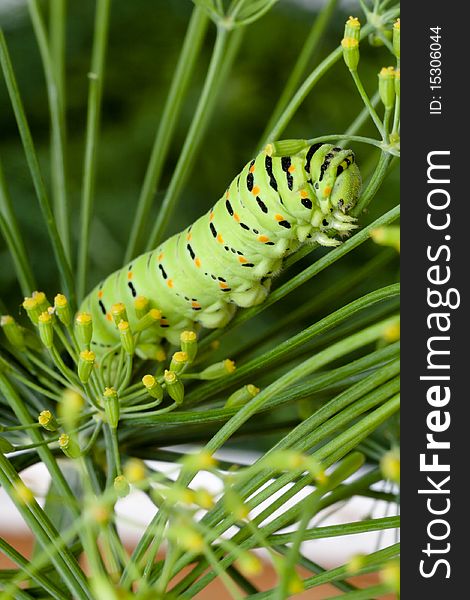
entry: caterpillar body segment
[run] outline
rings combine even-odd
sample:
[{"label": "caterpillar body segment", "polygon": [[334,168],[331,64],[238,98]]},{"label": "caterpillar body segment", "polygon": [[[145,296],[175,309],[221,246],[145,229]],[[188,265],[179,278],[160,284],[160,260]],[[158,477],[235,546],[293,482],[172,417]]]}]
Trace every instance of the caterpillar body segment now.
[{"label": "caterpillar body segment", "polygon": [[119,336],[110,312],[113,303],[124,302],[132,330],[137,322],[133,304],[138,295],[150,299],[150,307],[159,309],[162,315],[160,323],[140,333],[138,345],[141,351],[165,339],[178,345],[180,332],[197,324],[209,328],[222,327],[233,317],[237,306],[246,307],[261,303],[268,295],[272,277],[280,271],[283,259],[300,245],[310,241],[330,246],[339,244],[330,234],[345,234],[355,228],[355,219],[347,214],[356,203],[361,189],[361,177],[352,152],[329,144],[310,144],[301,140],[288,140],[270,144],[237,175],[217,203],[206,213],[183,231],[171,237],[152,251],[139,256],[124,268],[112,274],[95,288],[83,302],[80,310],[92,313],[94,326],[92,349],[98,353],[117,343]]}]

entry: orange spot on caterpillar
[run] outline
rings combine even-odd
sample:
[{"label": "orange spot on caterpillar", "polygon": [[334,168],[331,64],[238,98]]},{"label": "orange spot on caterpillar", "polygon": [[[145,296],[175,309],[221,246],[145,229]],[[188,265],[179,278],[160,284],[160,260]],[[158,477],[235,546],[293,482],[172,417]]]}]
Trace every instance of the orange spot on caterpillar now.
[{"label": "orange spot on caterpillar", "polygon": [[189,241],[192,239],[192,234],[193,233],[189,232],[186,237],[186,240]]},{"label": "orange spot on caterpillar", "polygon": [[255,165],[254,164],[249,168],[249,172],[251,173],[254,173],[255,169]]},{"label": "orange spot on caterpillar", "polygon": [[201,306],[198,302],[192,301],[191,305],[193,309],[194,308],[201,308]]},{"label": "orange spot on caterpillar", "polygon": [[252,190],[252,194],[256,196],[259,194],[260,190],[259,186],[254,186]]},{"label": "orange spot on caterpillar", "polygon": [[214,214],[212,210],[210,213],[210,221],[212,221],[214,217]]},{"label": "orange spot on caterpillar", "polygon": [[103,291],[101,290],[99,291],[98,292],[98,297],[100,300],[103,296]]},{"label": "orange spot on caterpillar", "polygon": [[168,323],[167,319],[162,318],[161,320],[160,318],[160,325],[163,326],[167,326],[168,324]]},{"label": "orange spot on caterpillar", "polygon": [[164,254],[163,252],[159,254],[158,257],[158,261],[160,261],[164,258]]},{"label": "orange spot on caterpillar", "polygon": [[328,197],[330,194],[332,190],[333,189],[329,186],[326,186],[324,189],[323,195],[324,197]]},{"label": "orange spot on caterpillar", "polygon": [[222,289],[228,288],[228,284],[224,282],[219,282],[219,287]]},{"label": "orange spot on caterpillar", "polygon": [[307,198],[308,196],[308,192],[305,190],[301,190],[300,194],[301,198]]},{"label": "orange spot on caterpillar", "polygon": [[296,166],[292,165],[288,168],[288,172],[291,173],[295,171],[295,167]]},{"label": "orange spot on caterpillar", "polygon": [[238,259],[240,263],[243,263],[241,264],[248,262],[247,259],[241,256]]},{"label": "orange spot on caterpillar", "polygon": [[130,270],[127,274],[127,279],[130,280],[132,279],[133,275],[133,274]]},{"label": "orange spot on caterpillar", "polygon": [[282,215],[278,214],[276,214],[275,217],[276,220],[279,221],[283,221],[284,219],[284,217]]},{"label": "orange spot on caterpillar", "polygon": [[173,285],[173,281],[172,279],[168,279],[167,282],[167,284],[169,288],[173,288],[174,284]]},{"label": "orange spot on caterpillar", "polygon": [[224,241],[220,233],[217,236],[217,241],[222,244],[224,243]]},{"label": "orange spot on caterpillar", "polygon": [[226,194],[226,199],[229,199],[230,195],[230,191],[231,190],[227,189]]},{"label": "orange spot on caterpillar", "polygon": [[235,214],[234,212],[233,217],[237,222],[240,222],[240,218],[238,214],[236,212]]},{"label": "orange spot on caterpillar", "polygon": [[112,315],[109,313],[106,314],[106,318],[108,321],[112,321]]},{"label": "orange spot on caterpillar", "polygon": [[194,260],[196,267],[200,268],[201,264],[201,261],[197,256]]},{"label": "orange spot on caterpillar", "polygon": [[258,237],[258,241],[262,242],[260,243],[265,243],[269,241],[269,238],[267,236],[263,235],[262,235]]}]

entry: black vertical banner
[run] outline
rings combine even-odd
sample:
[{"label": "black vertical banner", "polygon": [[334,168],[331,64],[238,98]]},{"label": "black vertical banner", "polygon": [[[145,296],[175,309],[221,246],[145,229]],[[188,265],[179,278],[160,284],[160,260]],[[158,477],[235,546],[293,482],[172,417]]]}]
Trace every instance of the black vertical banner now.
[{"label": "black vertical banner", "polygon": [[470,532],[468,511],[470,488],[469,450],[470,438],[470,386],[466,379],[470,374],[470,326],[468,293],[470,242],[470,135],[469,118],[470,52],[469,5],[465,2],[446,2],[439,0],[416,2],[403,0],[402,5],[402,192],[402,410],[402,598],[407,599],[457,599],[470,597],[466,581],[470,572],[466,542]]}]

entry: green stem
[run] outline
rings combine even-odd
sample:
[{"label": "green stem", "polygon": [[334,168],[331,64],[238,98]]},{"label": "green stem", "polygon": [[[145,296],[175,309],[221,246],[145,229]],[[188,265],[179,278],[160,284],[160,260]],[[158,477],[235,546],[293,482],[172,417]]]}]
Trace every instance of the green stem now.
[{"label": "green stem", "polygon": [[345,320],[349,319],[356,313],[377,303],[397,295],[400,288],[399,284],[394,284],[365,295],[341,308],[294,336],[283,342],[273,349],[255,358],[236,370],[234,374],[229,378],[216,380],[197,387],[192,393],[188,394],[187,401],[197,402],[220,390],[232,385],[271,366],[279,361],[286,360],[295,348],[301,347],[313,338]]},{"label": "green stem", "polygon": [[6,183],[1,162],[0,163],[0,229],[10,251],[22,293],[25,297],[31,295],[32,291],[36,289],[36,285],[35,280],[15,215],[14,215],[12,203]]},{"label": "green stem", "polygon": [[58,267],[68,296],[73,305],[75,301],[75,297],[72,272],[57,227],[41,172],[37,156],[31,134],[24,110],[10,57],[3,32],[0,29],[0,61],[22,141],[26,158],[40,206],[46,224]]},{"label": "green stem", "polygon": [[311,58],[318,48],[321,41],[334,13],[339,0],[328,0],[320,11],[315,15],[313,24],[296,62],[285,85],[263,134],[261,139],[269,139],[269,132],[273,130],[282,113],[293,96],[297,88]]},{"label": "green stem", "polygon": [[[92,599],[84,574],[81,570],[74,556],[60,542],[60,536],[40,506],[34,498],[27,503],[16,500],[14,485],[20,483],[20,479],[7,458],[0,453],[0,482],[14,502],[21,515],[32,531],[43,548],[49,550],[49,556],[69,590],[80,599]],[[51,542],[53,546],[53,550],[49,548]]]},{"label": "green stem", "polygon": [[0,537],[0,549],[5,556],[6,556],[20,567],[23,573],[30,577],[36,584],[40,586],[49,593],[51,597],[57,600],[67,600],[69,596],[61,590],[47,577],[31,568],[29,560],[26,559],[5,540]]},{"label": "green stem", "polygon": [[[46,30],[41,16],[37,0],[28,0],[29,11],[41,57],[46,80],[51,123],[51,175],[54,205],[58,228],[66,256],[70,264],[71,260],[69,211],[68,206],[66,187],[65,142],[65,108],[63,103],[64,81],[59,82],[58,78],[63,69],[59,63],[58,68],[54,68],[51,51],[48,45]],[[60,8],[63,12],[63,0],[51,4],[57,4],[53,22],[56,33],[56,46],[55,60],[58,52],[64,53],[64,44],[63,35],[65,15],[61,14]]]},{"label": "green stem", "polygon": [[242,30],[231,32],[230,36],[226,29],[220,27],[217,31],[217,36],[211,60],[202,92],[192,121],[166,194],[161,206],[147,245],[148,250],[153,249],[161,240],[169,220],[176,207],[181,192],[191,172],[191,168],[210,119],[213,113],[222,84],[232,63],[241,40]]},{"label": "green stem", "polygon": [[351,75],[358,91],[368,111],[382,138],[385,140],[385,135],[384,128],[382,122],[376,112],[364,88],[361,80],[357,71],[356,70],[352,71],[350,70]]},{"label": "green stem", "polygon": [[124,259],[125,264],[129,262],[139,250],[139,240],[142,239],[155,192],[158,188],[163,168],[181,111],[182,103],[186,95],[191,76],[203,42],[209,21],[204,11],[195,5],[172,81],[171,85],[155,138],[137,206],[135,218],[134,218]]},{"label": "green stem", "polygon": [[96,173],[97,157],[97,148],[99,132],[101,105],[104,75],[104,71],[110,12],[110,0],[97,0],[96,5],[93,45],[91,63],[91,71],[88,76],[89,80],[88,106],[84,163],[81,206],[81,223],[79,243],[77,277],[77,293],[79,301],[83,298],[86,289],[90,230]]}]

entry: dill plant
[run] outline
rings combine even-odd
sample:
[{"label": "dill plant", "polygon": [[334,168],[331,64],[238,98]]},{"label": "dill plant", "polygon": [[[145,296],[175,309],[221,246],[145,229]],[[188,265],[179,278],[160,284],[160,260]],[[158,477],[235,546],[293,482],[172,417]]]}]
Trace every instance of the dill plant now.
[{"label": "dill plant", "polygon": [[[363,106],[347,130],[310,139],[363,146],[365,186],[355,212],[361,227],[338,247],[322,253],[311,244],[286,259],[286,273],[263,304],[241,311],[226,328],[208,333],[184,332],[180,348],[167,346],[150,362],[135,356],[135,332],[120,326],[121,343],[98,362],[89,347],[93,322],[75,310],[90,285],[90,231],[97,198],[96,185],[107,52],[113,4],[110,0],[96,0],[90,64],[78,241],[74,242],[68,155],[66,62],[67,2],[28,0],[27,5],[43,68],[50,116],[50,177],[44,176],[4,34],[0,38],[0,59],[3,76],[59,277],[52,305],[39,287],[41,283],[31,266],[28,245],[17,219],[5,175],[0,171],[0,227],[23,297],[22,311],[2,302],[0,373],[0,480],[34,537],[36,549],[29,559],[1,538],[0,549],[17,567],[0,572],[1,598],[192,598],[217,577],[225,587],[227,597],[284,598],[327,583],[336,587],[337,597],[355,599],[399,595],[398,543],[352,559],[341,567],[325,568],[302,555],[302,542],[359,533],[370,536],[399,526],[397,515],[323,526],[317,517],[358,495],[397,503],[399,478],[397,415],[399,404],[398,284],[389,276],[381,287],[370,284],[394,263],[399,244],[398,228],[399,206],[384,210],[379,198],[399,157],[400,88],[399,15],[397,6],[386,0],[362,1],[360,20],[350,17],[332,52],[313,63],[332,23],[339,18],[337,0],[327,0],[315,19],[260,139],[253,141],[253,152],[282,136],[315,88],[331,70],[341,70],[344,81],[352,81]],[[198,152],[212,152],[205,141],[224,86],[228,85],[246,36],[278,3],[274,0],[196,0],[156,132],[122,258],[126,262],[147,248],[163,240],[175,211],[184,208]],[[117,530],[115,506],[133,488],[142,490],[158,509],[132,553],[128,552]],[[164,172],[205,40],[214,27],[216,32],[211,56],[189,126],[172,172]],[[249,465],[217,459],[217,450],[240,439],[255,444],[265,438],[259,458]],[[43,505],[20,477],[23,470],[40,461],[47,467],[52,483]],[[363,84],[359,51],[368,42],[389,54],[375,81]],[[260,592],[255,579],[266,568],[254,550],[264,548],[276,572],[274,588]],[[197,473],[207,471],[219,479],[222,491],[218,495],[190,485]],[[160,316],[140,299],[141,328],[152,326]],[[377,582],[365,589],[356,587],[352,576],[378,571]],[[373,250],[361,264],[347,261],[353,252],[368,244]],[[164,176],[169,176],[151,229],[147,227]],[[193,442],[199,450],[190,454],[164,448],[183,442]],[[171,474],[161,472],[150,459],[173,462]],[[116,322],[122,324],[121,308],[115,304]],[[273,514],[292,498],[290,510]],[[386,481],[381,492],[373,485]],[[300,302],[285,303],[294,295]],[[368,126],[371,135],[359,135]],[[289,308],[274,313],[277,305]]]}]

